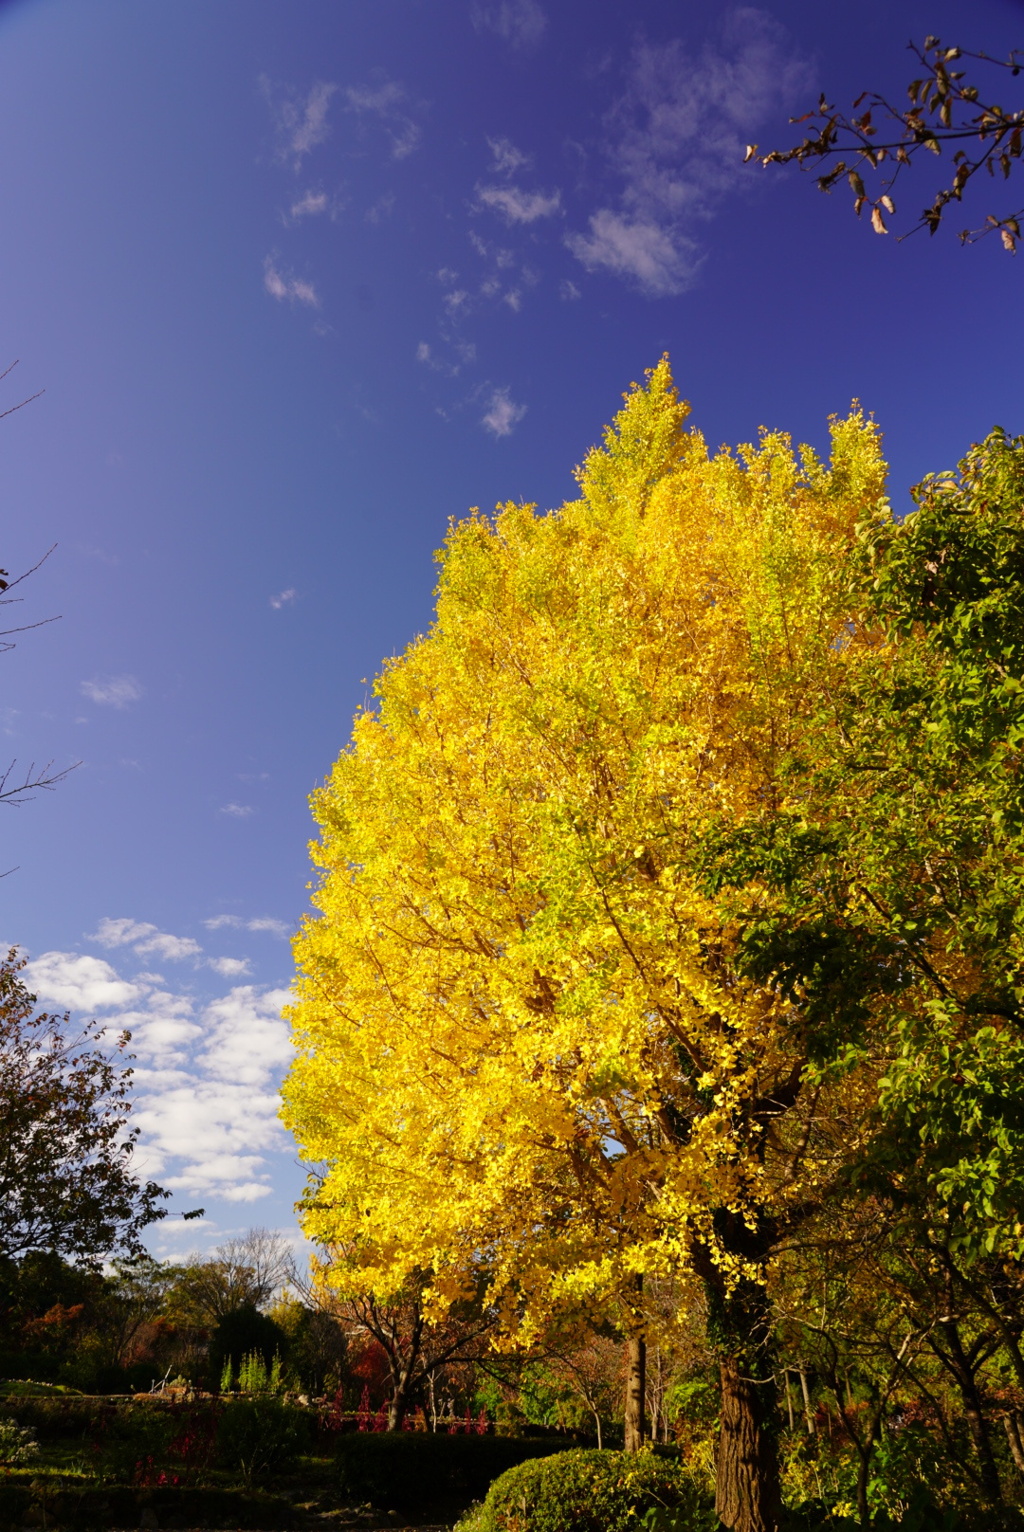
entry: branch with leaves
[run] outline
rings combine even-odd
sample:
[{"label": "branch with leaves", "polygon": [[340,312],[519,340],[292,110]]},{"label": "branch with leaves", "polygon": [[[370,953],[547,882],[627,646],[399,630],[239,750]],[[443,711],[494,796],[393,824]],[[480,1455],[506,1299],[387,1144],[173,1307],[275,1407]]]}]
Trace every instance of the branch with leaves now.
[{"label": "branch with leaves", "polygon": [[[1024,53],[1014,49],[1005,60],[946,46],[937,37],[929,36],[922,47],[908,45],[922,65],[923,74],[908,85],[909,105],[904,111],[876,92],[865,91],[854,101],[849,117],[821,96],[816,109],[790,120],[793,124],[812,123],[815,127],[797,146],[760,155],[757,144],[748,145],[744,162],[758,160],[762,166],[795,162],[803,170],[827,166],[817,177],[818,189],[829,193],[845,176],[853,193],[858,217],[868,208],[873,229],[880,234],[889,232],[886,218],[897,213],[893,192],[902,173],[925,152],[941,157],[944,147],[958,145],[952,152],[953,175],[902,238],[923,228],[936,233],[951,202],[961,202],[968,183],[981,171],[1008,179],[1024,148],[1024,107],[1007,108],[991,100],[983,103],[979,87],[966,81],[966,71],[952,66],[963,58],[1006,71],[1015,79],[1024,67]],[[1014,254],[1020,237],[1024,208],[1005,215],[989,214],[981,228],[960,231],[961,243],[971,243],[998,230],[1004,248]],[[878,173],[880,178],[871,193],[865,185],[864,173]]]}]

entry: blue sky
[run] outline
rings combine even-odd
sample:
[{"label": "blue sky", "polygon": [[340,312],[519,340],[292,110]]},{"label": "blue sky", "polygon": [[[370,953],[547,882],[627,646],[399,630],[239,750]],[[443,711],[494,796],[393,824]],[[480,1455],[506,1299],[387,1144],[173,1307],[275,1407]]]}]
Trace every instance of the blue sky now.
[{"label": "blue sky", "polygon": [[[17,574],[58,545],[8,613],[18,622],[61,614],[3,657],[2,745],[9,759],[83,763],[56,792],[2,817],[0,936],[26,950],[40,1000],[134,1029],[143,1162],[174,1190],[173,1210],[206,1205],[204,1225],[168,1218],[151,1243],[169,1254],[258,1223],[289,1229],[302,1175],[273,1112],[289,1044],[277,1015],[291,975],[287,937],[306,909],[308,793],[329,768],[380,664],[429,624],[436,550],[449,518],[511,497],[555,506],[572,492],[571,472],[617,407],[620,393],[665,351],[711,442],[749,440],[765,424],[822,447],[829,415],[859,398],[884,427],[896,504],[924,472],[945,468],[995,423],[1022,430],[1020,265],[991,242],[963,250],[950,229],[900,244],[857,223],[843,191],[825,199],[798,172],[741,165],[744,143],[788,143],[787,118],[826,94],[846,104],[867,85],[899,95],[911,72],[906,43],[931,33],[995,53],[1024,45],[1021,1],[782,0],[756,7],[650,0],[147,0],[16,0],[0,7],[0,300],[3,304],[1,409],[42,388],[44,396],[2,423],[3,566]],[[929,202],[938,182],[929,166],[903,193],[912,209]],[[991,210],[986,186],[971,205],[974,223]]]}]

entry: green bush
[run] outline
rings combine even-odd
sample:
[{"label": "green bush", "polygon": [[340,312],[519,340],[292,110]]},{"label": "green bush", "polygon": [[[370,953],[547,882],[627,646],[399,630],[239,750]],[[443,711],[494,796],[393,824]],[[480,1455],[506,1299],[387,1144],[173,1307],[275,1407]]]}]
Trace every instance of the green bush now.
[{"label": "green bush", "polygon": [[170,1412],[145,1406],[130,1409],[112,1410],[106,1428],[98,1442],[98,1469],[103,1479],[122,1484],[143,1483],[152,1476],[154,1470],[166,1461],[170,1444],[176,1433],[176,1424]]},{"label": "green bush", "polygon": [[462,1532],[637,1532],[648,1512],[651,1525],[671,1526],[673,1532],[695,1532],[714,1523],[684,1468],[648,1452],[638,1454],[592,1449],[579,1449],[522,1463],[501,1475],[490,1487],[483,1504],[460,1524]]},{"label": "green bush", "polygon": [[273,1397],[232,1399],[224,1408],[217,1428],[217,1450],[219,1459],[225,1467],[240,1473],[246,1483],[275,1472],[286,1471],[309,1444],[311,1433],[311,1418],[303,1409]]},{"label": "green bush", "polygon": [[446,1500],[468,1501],[483,1497],[492,1481],[515,1464],[560,1450],[548,1439],[511,1438],[482,1435],[455,1435],[414,1432],[393,1433],[351,1433],[338,1436],[335,1450],[341,1492],[351,1500],[398,1508],[416,1507]]}]

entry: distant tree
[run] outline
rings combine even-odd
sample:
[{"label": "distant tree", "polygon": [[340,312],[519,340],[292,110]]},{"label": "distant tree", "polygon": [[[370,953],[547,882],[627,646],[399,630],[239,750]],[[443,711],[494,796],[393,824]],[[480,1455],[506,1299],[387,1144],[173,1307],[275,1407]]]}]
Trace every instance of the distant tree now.
[{"label": "distant tree", "polygon": [[[453,1302],[443,1318],[430,1318],[425,1295],[429,1279],[422,1277],[385,1301],[369,1293],[336,1297],[333,1308],[344,1330],[351,1336],[365,1335],[377,1342],[386,1357],[391,1391],[388,1403],[388,1431],[401,1430],[407,1412],[419,1392],[425,1388],[432,1391],[438,1376],[454,1364],[477,1359],[489,1350],[489,1338],[496,1325],[497,1314],[482,1301],[482,1293]],[[337,1265],[331,1275],[337,1280]]]},{"label": "distant tree", "polygon": [[[903,110],[875,91],[864,91],[853,104],[850,117],[820,97],[817,108],[791,120],[794,124],[811,123],[813,128],[799,145],[760,156],[757,144],[747,146],[746,161],[758,159],[762,165],[796,162],[803,170],[826,166],[817,177],[818,188],[828,193],[845,177],[853,193],[857,215],[868,209],[872,226],[877,233],[888,233],[887,218],[897,213],[893,193],[901,174],[925,151],[940,157],[944,147],[953,146],[951,179],[920,214],[908,234],[923,228],[936,233],[951,202],[960,202],[968,184],[981,170],[1008,179],[1024,144],[1024,106],[1005,108],[986,95],[989,105],[982,101],[979,86],[966,82],[965,71],[950,67],[963,58],[1004,70],[1015,80],[1024,68],[1024,51],[1015,50],[1004,60],[946,45],[929,35],[922,48],[909,44],[923,70],[907,87],[909,106]],[[982,228],[961,230],[959,238],[966,244],[998,230],[1005,249],[1014,254],[1020,237],[1024,208],[1007,214],[989,214]],[[874,194],[867,189],[864,175],[878,172]]]},{"label": "distant tree", "polygon": [[96,1264],[113,1253],[141,1253],[140,1231],[165,1214],[158,1202],[168,1195],[154,1181],[143,1182],[132,1173],[132,1156],[139,1130],[127,1130],[131,1070],[125,1062],[130,1033],[121,1033],[111,1051],[103,1046],[103,1027],[88,1021],[77,1035],[69,1033],[68,1018],[35,1011],[35,1000],[19,976],[24,965],[13,948],[0,964],[0,1260],[17,1260],[34,1251],[53,1251],[86,1264]]},{"label": "distant tree", "polygon": [[243,1308],[261,1310],[269,1303],[288,1278],[291,1270],[290,1249],[282,1234],[256,1226],[243,1236],[218,1245],[210,1257],[192,1255],[176,1275],[168,1304],[169,1312],[192,1323],[212,1327],[228,1314]]}]

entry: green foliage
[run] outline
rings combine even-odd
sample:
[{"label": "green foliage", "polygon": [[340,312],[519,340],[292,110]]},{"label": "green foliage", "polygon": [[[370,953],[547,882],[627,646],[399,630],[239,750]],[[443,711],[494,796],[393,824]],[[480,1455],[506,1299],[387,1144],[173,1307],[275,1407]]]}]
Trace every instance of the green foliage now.
[{"label": "green foliage", "polygon": [[273,1397],[232,1399],[223,1410],[217,1429],[217,1452],[223,1465],[240,1474],[246,1484],[278,1472],[286,1471],[309,1443],[311,1434],[310,1417],[300,1408]]},{"label": "green foliage", "polygon": [[465,1501],[483,1496],[494,1479],[510,1468],[529,1459],[549,1456],[558,1447],[549,1440],[410,1432],[390,1433],[358,1433],[340,1435],[336,1448],[339,1489],[352,1501],[407,1508],[452,1498]]},{"label": "green foliage", "polygon": [[31,1428],[20,1425],[14,1420],[0,1418],[0,1467],[22,1466],[39,1456],[39,1449],[34,1432]]},{"label": "green foliage", "polygon": [[[471,1522],[472,1532],[634,1532],[638,1525],[649,1525],[652,1532],[693,1532],[711,1524],[686,1471],[649,1453],[633,1454],[579,1449],[523,1463],[502,1475],[489,1489],[482,1508]],[[639,1520],[654,1512],[651,1522]]]},{"label": "green foliage", "polygon": [[171,1443],[177,1433],[176,1422],[170,1412],[144,1405],[138,1405],[132,1408],[111,1411],[102,1434],[96,1445],[99,1453],[98,1468],[102,1478],[129,1484],[143,1482],[152,1475],[155,1466],[166,1461]]},{"label": "green foliage", "polygon": [[273,1370],[275,1356],[278,1360],[278,1375],[280,1371],[280,1357],[287,1355],[288,1337],[279,1325],[249,1303],[226,1312],[218,1322],[209,1341],[208,1373],[212,1385],[216,1387],[231,1366],[232,1377],[236,1377],[245,1360],[259,1358],[265,1370]]}]

